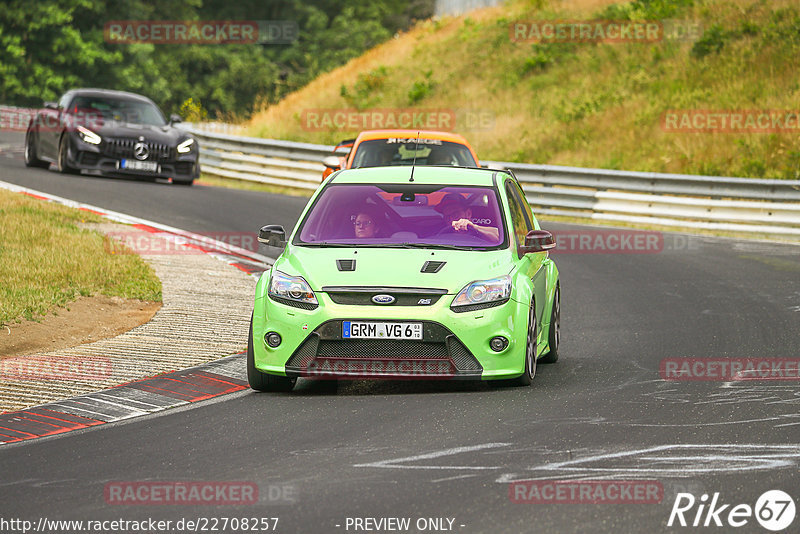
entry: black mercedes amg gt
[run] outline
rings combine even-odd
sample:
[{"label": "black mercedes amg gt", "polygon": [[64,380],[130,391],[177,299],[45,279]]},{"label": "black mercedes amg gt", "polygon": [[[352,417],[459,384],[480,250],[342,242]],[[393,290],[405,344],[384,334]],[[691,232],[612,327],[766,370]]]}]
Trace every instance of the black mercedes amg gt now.
[{"label": "black mercedes amg gt", "polygon": [[173,114],[168,122],[154,102],[143,96],[127,92],[98,89],[77,89],[66,92],[57,102],[46,102],[43,109],[38,111],[29,124],[26,135],[24,158],[28,167],[48,167],[52,162],[61,173],[75,173],[86,170],[113,176],[145,176],[153,178],[172,178],[173,183],[191,185],[199,175],[199,154],[197,140],[187,132],[173,126],[182,119]]}]

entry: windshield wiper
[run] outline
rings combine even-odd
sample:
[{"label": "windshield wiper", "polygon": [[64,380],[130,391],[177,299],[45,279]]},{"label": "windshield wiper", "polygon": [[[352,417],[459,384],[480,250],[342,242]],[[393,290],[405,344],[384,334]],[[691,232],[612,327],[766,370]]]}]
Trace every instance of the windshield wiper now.
[{"label": "windshield wiper", "polygon": [[441,244],[417,243],[408,242],[400,243],[342,243],[324,242],[307,242],[297,243],[298,246],[318,247],[359,248],[411,248],[434,249],[459,250],[474,250],[476,247]]},{"label": "windshield wiper", "polygon": [[473,250],[475,247],[443,244],[417,243],[413,243],[405,242],[402,246],[409,248],[430,248],[435,249],[458,250]]},{"label": "windshield wiper", "polygon": [[299,246],[322,247],[354,248],[402,248],[404,245],[389,243],[338,243],[326,242],[304,242],[296,244]]},{"label": "windshield wiper", "polygon": [[345,243],[336,243],[326,242],[303,242],[297,243],[298,246],[321,247],[331,247],[350,248],[358,245],[349,244]]}]

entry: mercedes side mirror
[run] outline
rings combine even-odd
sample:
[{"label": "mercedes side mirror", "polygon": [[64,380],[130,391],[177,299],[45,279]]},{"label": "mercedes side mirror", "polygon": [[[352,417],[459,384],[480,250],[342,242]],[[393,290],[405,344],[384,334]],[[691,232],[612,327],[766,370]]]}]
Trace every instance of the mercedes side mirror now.
[{"label": "mercedes side mirror", "polygon": [[181,116],[177,114],[171,114],[170,117],[170,124],[180,123],[183,122]]},{"label": "mercedes side mirror", "polygon": [[263,244],[273,247],[280,248],[285,248],[286,242],[285,229],[280,225],[268,225],[261,228],[258,235],[258,241]]},{"label": "mercedes side mirror", "polygon": [[532,230],[526,234],[523,250],[523,254],[544,252],[556,248],[556,243],[554,237],[550,232],[543,230]]},{"label": "mercedes side mirror", "polygon": [[58,104],[55,102],[49,101],[45,101],[43,106],[47,109],[58,110]]}]

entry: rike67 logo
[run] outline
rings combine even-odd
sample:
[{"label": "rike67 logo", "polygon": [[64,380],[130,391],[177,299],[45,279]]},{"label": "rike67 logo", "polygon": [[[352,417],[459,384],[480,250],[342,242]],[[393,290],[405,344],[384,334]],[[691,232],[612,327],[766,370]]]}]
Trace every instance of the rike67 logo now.
[{"label": "rike67 logo", "polygon": [[762,494],[757,500],[754,507],[744,503],[734,505],[722,503],[719,492],[715,492],[709,501],[709,494],[703,494],[698,500],[692,493],[678,493],[674,503],[667,523],[667,527],[677,526],[708,527],[710,526],[736,528],[747,525],[753,517],[763,528],[775,532],[784,531],[793,523],[796,513],[796,507],[792,498],[786,493],[780,490],[771,490]]}]

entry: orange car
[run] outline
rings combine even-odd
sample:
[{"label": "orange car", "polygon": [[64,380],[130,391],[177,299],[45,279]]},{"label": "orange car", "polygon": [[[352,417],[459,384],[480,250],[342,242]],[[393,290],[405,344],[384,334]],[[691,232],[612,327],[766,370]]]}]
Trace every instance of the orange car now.
[{"label": "orange car", "polygon": [[376,130],[364,131],[354,140],[343,141],[334,149],[334,153],[344,148],[351,148],[348,154],[341,156],[334,155],[326,157],[323,161],[326,168],[323,174],[323,179],[336,170],[365,167],[404,165],[410,165],[414,162],[419,165],[440,165],[474,167],[480,167],[476,154],[464,137],[455,133],[434,131],[401,130]]}]

